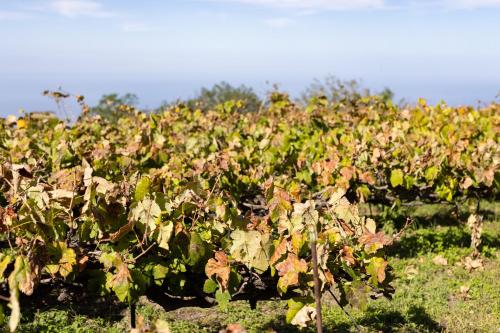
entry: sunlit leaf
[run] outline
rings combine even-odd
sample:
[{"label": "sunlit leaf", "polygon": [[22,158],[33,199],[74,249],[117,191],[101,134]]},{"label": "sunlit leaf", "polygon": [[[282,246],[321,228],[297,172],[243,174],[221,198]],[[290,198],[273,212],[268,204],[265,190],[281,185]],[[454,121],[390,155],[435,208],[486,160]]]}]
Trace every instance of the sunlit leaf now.
[{"label": "sunlit leaf", "polygon": [[402,170],[400,169],[393,169],[391,172],[390,178],[390,182],[392,187],[402,186],[403,184],[404,178],[404,174]]}]

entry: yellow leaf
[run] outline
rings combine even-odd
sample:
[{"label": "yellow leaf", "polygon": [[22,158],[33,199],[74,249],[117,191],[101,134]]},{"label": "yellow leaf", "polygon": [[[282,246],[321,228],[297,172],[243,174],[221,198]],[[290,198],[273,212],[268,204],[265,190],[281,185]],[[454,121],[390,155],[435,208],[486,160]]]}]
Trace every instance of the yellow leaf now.
[{"label": "yellow leaf", "polygon": [[23,129],[27,128],[27,124],[26,120],[22,119],[18,119],[17,122],[17,128],[19,129]]},{"label": "yellow leaf", "polygon": [[378,257],[375,257],[370,260],[370,263],[367,268],[367,272],[371,277],[370,281],[374,284],[376,285],[378,281],[379,282],[382,283],[385,279],[386,277],[385,270],[388,264],[388,262],[382,258]]},{"label": "yellow leaf", "polygon": [[366,221],[365,226],[368,231],[373,234],[377,233],[376,232],[376,225],[374,220],[370,218],[369,217]]},{"label": "yellow leaf", "polygon": [[0,254],[0,283],[4,281],[3,275],[5,271],[5,270],[10,263],[12,259],[10,256],[6,255]]}]

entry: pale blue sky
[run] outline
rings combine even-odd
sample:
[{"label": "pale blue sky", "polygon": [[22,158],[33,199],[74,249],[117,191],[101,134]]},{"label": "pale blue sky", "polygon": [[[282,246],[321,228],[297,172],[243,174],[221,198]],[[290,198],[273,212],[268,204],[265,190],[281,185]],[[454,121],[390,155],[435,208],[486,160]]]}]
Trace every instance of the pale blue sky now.
[{"label": "pale blue sky", "polygon": [[0,115],[16,113],[17,109],[36,110],[54,109],[54,103],[40,95],[42,90],[61,87],[69,91],[86,95],[90,102],[95,102],[102,94],[112,92],[138,94],[142,106],[156,106],[165,100],[191,96],[202,86],[225,80],[231,83],[252,85],[261,94],[271,86],[265,82],[276,83],[296,95],[315,78],[322,78],[330,74],[346,79],[361,79],[365,86],[376,90],[387,86],[394,90],[397,97],[414,100],[421,95],[436,103],[441,98],[452,104],[492,101],[500,90],[500,0],[426,0],[422,1],[360,0],[176,0],[169,1],[66,0],[0,0]]}]

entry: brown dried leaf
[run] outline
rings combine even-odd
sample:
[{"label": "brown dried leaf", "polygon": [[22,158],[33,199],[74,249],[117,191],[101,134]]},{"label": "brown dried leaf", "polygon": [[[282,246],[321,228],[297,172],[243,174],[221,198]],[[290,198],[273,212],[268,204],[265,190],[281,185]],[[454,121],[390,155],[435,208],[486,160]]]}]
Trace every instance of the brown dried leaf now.
[{"label": "brown dried leaf", "polygon": [[247,332],[240,323],[232,323],[227,326],[226,329],[223,329],[218,332],[220,333],[245,333]]},{"label": "brown dried leaf", "polygon": [[354,266],[356,263],[356,261],[353,255],[353,250],[352,248],[348,246],[344,246],[342,250],[340,252],[343,260],[350,266]]},{"label": "brown dried leaf", "polygon": [[359,243],[365,245],[365,251],[368,253],[372,253],[376,252],[378,249],[384,248],[382,247],[390,242],[390,240],[383,232],[373,233],[369,232],[365,232],[359,239]]},{"label": "brown dried leaf", "polygon": [[465,268],[470,272],[476,269],[482,270],[484,268],[482,259],[479,258],[475,259],[474,260],[471,256],[465,258]]},{"label": "brown dried leaf", "polygon": [[287,241],[284,237],[282,240],[277,247],[276,247],[274,252],[270,259],[269,263],[270,265],[274,265],[285,253],[286,255],[287,247]]},{"label": "brown dried leaf", "polygon": [[80,273],[83,272],[87,265],[89,258],[88,256],[84,256],[78,260],[78,270]]},{"label": "brown dried leaf", "polygon": [[349,167],[345,166],[347,167],[343,167],[340,172],[342,176],[347,182],[351,180],[353,177],[354,173],[354,169],[353,167]]},{"label": "brown dried leaf", "polygon": [[444,266],[448,265],[448,263],[446,259],[442,256],[441,255],[437,255],[437,256],[432,259],[434,260],[432,260],[434,264]]},{"label": "brown dried leaf", "polygon": [[230,272],[230,268],[228,258],[226,254],[222,251],[215,252],[215,258],[209,259],[206,265],[205,270],[206,275],[210,278],[215,275],[217,280],[220,284],[223,290],[227,290]]},{"label": "brown dried leaf", "polygon": [[307,261],[298,258],[295,254],[290,253],[285,261],[281,262],[275,266],[278,271],[280,278],[278,282],[278,288],[281,292],[285,293],[288,287],[298,285],[299,281],[299,273],[306,273],[308,269]]}]

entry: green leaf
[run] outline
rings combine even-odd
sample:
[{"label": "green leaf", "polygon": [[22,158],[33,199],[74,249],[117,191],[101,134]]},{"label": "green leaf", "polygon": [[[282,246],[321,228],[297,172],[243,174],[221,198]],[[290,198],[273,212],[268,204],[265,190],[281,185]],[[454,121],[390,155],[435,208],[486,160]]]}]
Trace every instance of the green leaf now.
[{"label": "green leaf", "polygon": [[218,286],[218,283],[211,279],[206,279],[208,280],[205,280],[203,288],[203,292],[210,294],[211,293],[215,292]]},{"label": "green leaf", "polygon": [[206,263],[211,255],[208,245],[200,236],[197,232],[190,232],[189,255],[189,265],[195,267],[199,267],[204,268]]},{"label": "green leaf", "polygon": [[126,264],[121,264],[119,268],[117,269],[117,273],[112,275],[108,275],[107,278],[106,284],[108,288],[113,290],[118,298],[121,302],[125,302],[125,301],[129,302],[132,300],[131,293],[132,284],[132,280],[129,269]]},{"label": "green leaf", "polygon": [[8,255],[0,254],[0,282],[1,284],[4,280],[3,273],[4,275],[5,270],[12,260],[12,258]]},{"label": "green leaf", "polygon": [[46,266],[47,271],[52,275],[59,273],[64,279],[73,272],[73,268],[76,264],[76,253],[72,248],[68,248],[65,242],[57,242],[50,246],[48,251],[51,258],[51,263]]},{"label": "green leaf", "polygon": [[402,186],[404,181],[404,174],[402,170],[400,169],[395,169],[391,171],[390,180],[391,186],[393,187]]},{"label": "green leaf", "polygon": [[413,186],[415,184],[415,180],[414,177],[410,176],[405,176],[404,179],[404,185],[406,189],[410,190]]},{"label": "green leaf", "polygon": [[30,295],[33,293],[34,283],[29,266],[29,262],[28,259],[22,256],[17,256],[14,266],[14,269],[9,276],[8,280],[10,295],[9,302],[9,306],[11,309],[11,315],[9,321],[9,328],[11,332],[15,331],[20,321],[21,314],[19,300],[19,291],[22,291],[25,295]]},{"label": "green leaf", "polygon": [[431,181],[436,179],[439,172],[439,169],[435,166],[431,166],[425,170],[425,178],[427,181]]},{"label": "green leaf", "polygon": [[453,198],[453,190],[445,184],[441,184],[436,188],[436,192],[440,198],[449,201],[447,202],[451,202]]},{"label": "green leaf", "polygon": [[286,322],[303,328],[307,327],[307,324],[314,319],[316,315],[316,311],[314,307],[314,299],[310,298],[299,297],[295,297],[288,300],[287,304],[288,308],[286,315]]},{"label": "green leaf", "polygon": [[3,304],[0,304],[0,323],[4,324],[6,320],[6,318],[4,310]]},{"label": "green leaf", "polygon": [[151,183],[151,179],[146,176],[141,178],[137,184],[135,191],[134,198],[135,201],[138,202],[143,200],[147,194],[149,194]]},{"label": "green leaf", "polygon": [[117,264],[118,260],[120,263],[121,261],[118,256],[117,253],[113,252],[103,252],[100,257],[99,260],[104,266],[106,269],[110,269],[111,267],[119,265]]},{"label": "green leaf", "polygon": [[161,286],[168,273],[168,267],[162,264],[158,264],[153,267],[153,277],[155,284]]},{"label": "green leaf", "polygon": [[219,307],[222,311],[226,311],[228,307],[231,297],[230,293],[227,290],[223,292],[222,293],[221,289],[218,289],[215,294],[215,298],[217,302]]}]

